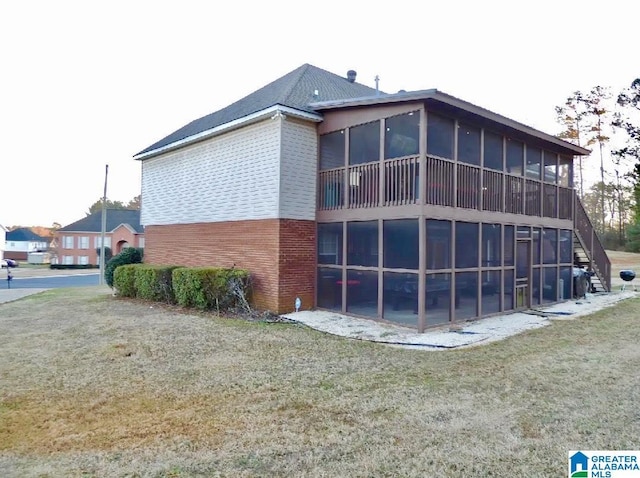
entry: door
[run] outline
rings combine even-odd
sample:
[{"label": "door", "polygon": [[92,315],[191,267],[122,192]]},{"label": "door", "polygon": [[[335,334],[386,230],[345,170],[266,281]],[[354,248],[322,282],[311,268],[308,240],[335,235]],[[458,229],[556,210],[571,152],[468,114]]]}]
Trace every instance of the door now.
[{"label": "door", "polygon": [[531,295],[530,290],[530,280],[532,259],[531,254],[531,240],[517,240],[516,257],[516,283],[515,287],[516,303],[516,308],[529,308],[531,303],[530,300]]}]

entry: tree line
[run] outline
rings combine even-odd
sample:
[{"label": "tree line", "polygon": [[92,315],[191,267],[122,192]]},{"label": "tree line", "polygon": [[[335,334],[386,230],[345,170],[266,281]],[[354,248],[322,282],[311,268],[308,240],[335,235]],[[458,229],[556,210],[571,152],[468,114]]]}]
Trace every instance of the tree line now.
[{"label": "tree line", "polygon": [[587,162],[579,156],[574,166],[574,186],[606,248],[640,252],[640,78],[632,80],[629,87],[613,93],[610,87],[595,86],[588,91],[574,91],[563,104],[555,107],[556,117],[563,130],[556,136],[592,151],[590,158]]}]

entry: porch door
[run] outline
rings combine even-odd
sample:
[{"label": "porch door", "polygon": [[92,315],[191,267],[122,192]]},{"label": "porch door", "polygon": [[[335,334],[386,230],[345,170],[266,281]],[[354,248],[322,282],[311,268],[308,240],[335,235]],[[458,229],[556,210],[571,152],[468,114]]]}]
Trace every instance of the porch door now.
[{"label": "porch door", "polygon": [[516,283],[515,287],[516,299],[516,308],[529,308],[531,303],[530,279],[532,262],[531,251],[531,240],[517,240],[516,257]]}]

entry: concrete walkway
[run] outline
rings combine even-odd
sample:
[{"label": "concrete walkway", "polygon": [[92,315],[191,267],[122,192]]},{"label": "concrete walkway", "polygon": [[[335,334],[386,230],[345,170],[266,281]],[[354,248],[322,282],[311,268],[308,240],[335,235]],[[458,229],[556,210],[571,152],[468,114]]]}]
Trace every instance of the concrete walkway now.
[{"label": "concrete walkway", "polygon": [[389,323],[384,323],[366,319],[351,317],[328,311],[303,311],[283,315],[288,319],[301,323],[315,329],[331,334],[360,340],[371,341],[398,347],[425,350],[443,350],[480,345],[505,338],[522,332],[551,324],[553,320],[571,320],[614,305],[619,301],[640,296],[640,292],[628,290],[606,293],[588,294],[585,299],[569,301],[519,312],[512,313],[456,324],[456,329],[445,326],[418,334],[415,329]]},{"label": "concrete walkway", "polygon": [[0,304],[2,303],[14,301],[30,295],[39,293],[50,289],[44,289],[32,288],[28,289],[0,289]]}]

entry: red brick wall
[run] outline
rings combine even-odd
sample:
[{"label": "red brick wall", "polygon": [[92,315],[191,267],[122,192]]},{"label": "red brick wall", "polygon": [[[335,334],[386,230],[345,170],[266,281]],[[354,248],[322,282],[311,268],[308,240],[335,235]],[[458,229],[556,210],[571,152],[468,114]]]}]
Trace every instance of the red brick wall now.
[{"label": "red brick wall", "polygon": [[316,225],[314,221],[292,220],[280,220],[279,277],[280,275],[278,296],[281,311],[293,311],[296,296],[301,298],[303,311],[315,307],[315,280],[316,258]]},{"label": "red brick wall", "polygon": [[253,304],[256,308],[281,313],[292,311],[296,296],[301,296],[305,310],[313,307],[315,280],[315,223],[310,221],[268,219],[261,220],[155,226],[151,225],[145,227],[145,263],[196,266],[236,267],[250,270],[253,280]]}]

